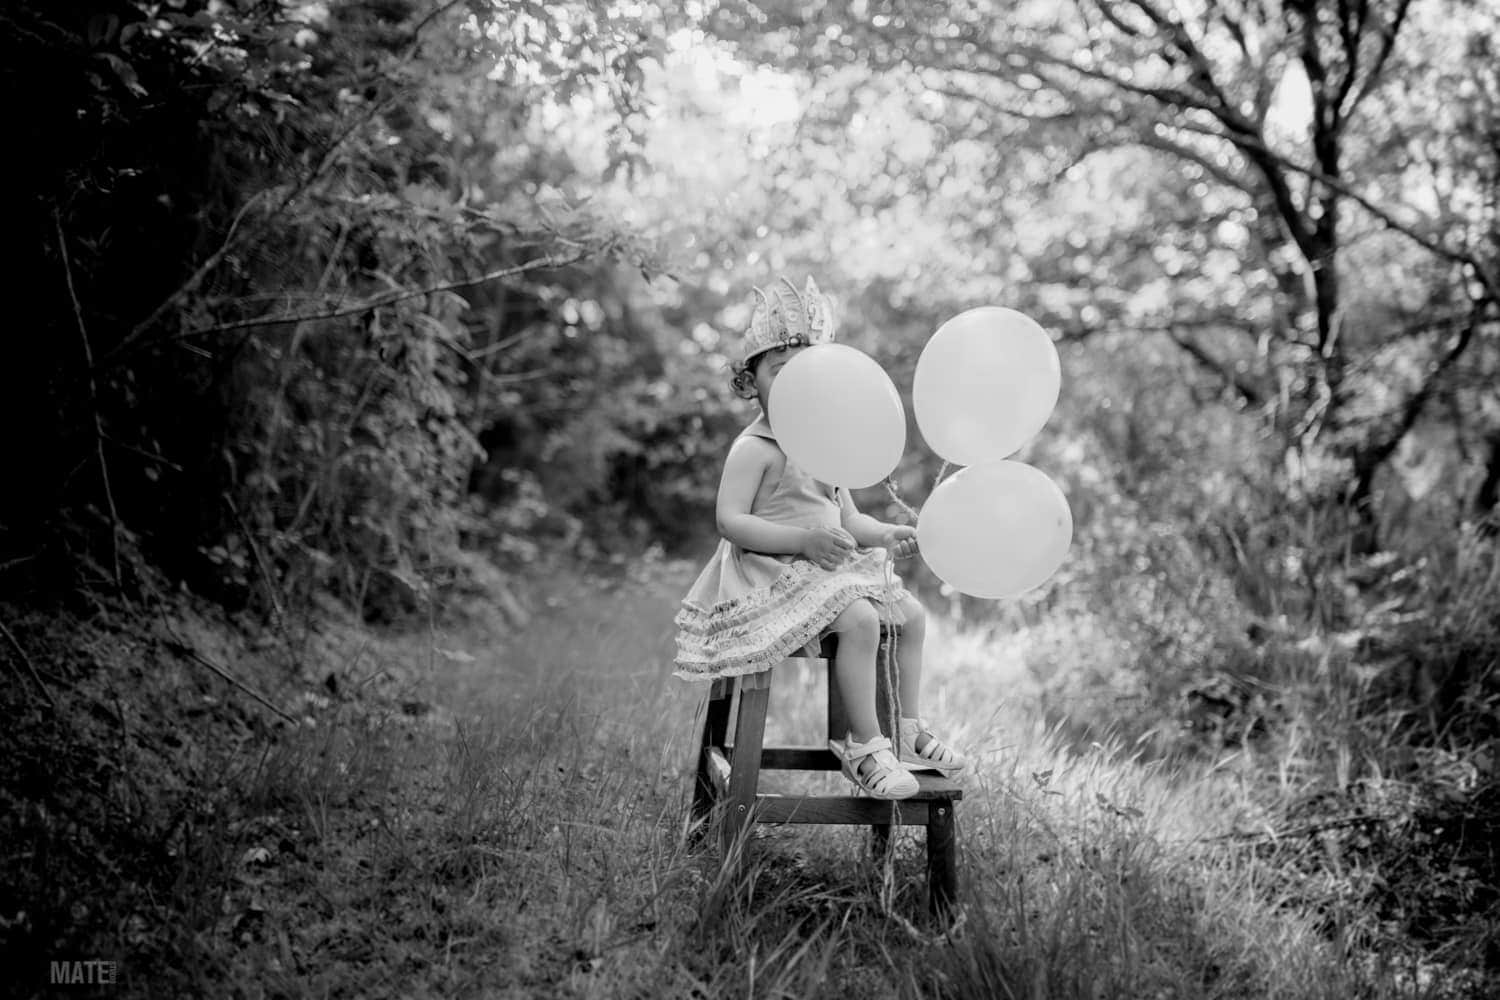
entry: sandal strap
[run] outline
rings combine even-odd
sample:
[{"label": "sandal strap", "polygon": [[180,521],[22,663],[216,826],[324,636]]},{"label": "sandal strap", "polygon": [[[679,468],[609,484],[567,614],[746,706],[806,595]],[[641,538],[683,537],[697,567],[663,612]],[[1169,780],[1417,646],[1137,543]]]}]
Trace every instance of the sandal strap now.
[{"label": "sandal strap", "polygon": [[921,756],[929,760],[940,762],[949,762],[957,760],[957,755],[954,750],[934,735],[928,732],[929,739],[922,749],[915,751]]},{"label": "sandal strap", "polygon": [[[883,792],[889,789],[893,782],[900,780],[901,776],[909,773],[902,766],[892,750],[888,739],[882,738],[884,746],[864,745],[860,752],[849,757],[849,765],[863,783],[875,790]],[[867,772],[860,769],[865,758],[869,758],[873,764]]]},{"label": "sandal strap", "polygon": [[[958,760],[957,753],[928,728],[925,720],[918,718],[902,718],[901,723],[904,727],[909,725],[912,730],[912,751],[925,760],[940,763],[946,763]],[[916,746],[916,739],[926,735],[927,741],[919,750]]]},{"label": "sandal strap", "polygon": [[892,751],[892,744],[889,738],[882,735],[862,744],[855,743],[852,739],[846,739],[844,744],[845,750],[845,757],[852,763],[856,762],[867,756],[872,756],[883,750]]},{"label": "sandal strap", "polygon": [[[900,761],[889,738],[881,735],[864,743],[856,743],[850,738],[829,741],[830,748],[839,756],[844,774],[860,788],[882,798],[897,799],[908,797],[919,789],[908,769]],[[868,757],[870,768],[861,771],[861,765]]]}]

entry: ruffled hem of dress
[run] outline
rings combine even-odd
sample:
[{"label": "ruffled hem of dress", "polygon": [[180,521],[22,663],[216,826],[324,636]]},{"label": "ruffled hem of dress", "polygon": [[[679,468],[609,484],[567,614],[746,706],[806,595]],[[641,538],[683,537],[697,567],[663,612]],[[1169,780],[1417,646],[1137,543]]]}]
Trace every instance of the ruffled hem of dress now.
[{"label": "ruffled hem of dress", "polygon": [[[718,603],[711,610],[687,602],[674,621],[679,627],[676,677],[686,680],[711,680],[760,672],[772,668],[812,641],[854,600],[869,598],[881,612],[882,621],[898,625],[906,620],[898,604],[910,595],[904,587],[860,582],[843,583],[828,592],[812,610],[792,615],[782,612],[769,619],[755,619],[729,628],[715,627],[715,620],[731,616],[743,619],[762,607],[769,609],[791,596],[788,592],[800,589],[811,574],[811,563],[801,570],[796,562],[767,589],[746,597]],[[725,638],[742,638],[762,630],[778,636],[770,644],[750,650],[746,655],[721,658],[682,657],[683,635],[704,637],[693,645],[723,645]],[[837,572],[828,576],[828,581],[837,580]]]},{"label": "ruffled hem of dress", "polygon": [[[850,564],[833,571],[823,571],[806,559],[796,559],[786,563],[778,576],[768,585],[739,596],[705,605],[686,597],[682,603],[684,608],[706,615],[723,617],[742,611],[747,613],[779,602],[787,596],[787,592],[802,587],[811,579],[821,574],[827,580],[841,575],[868,576],[855,570],[859,564],[868,562],[872,556],[876,556],[879,572],[883,572],[887,563],[875,554],[881,550],[863,550]],[[896,584],[895,591],[905,593],[904,588]],[[869,576],[877,572],[876,567],[870,567]],[[876,586],[883,590],[883,583]]]}]

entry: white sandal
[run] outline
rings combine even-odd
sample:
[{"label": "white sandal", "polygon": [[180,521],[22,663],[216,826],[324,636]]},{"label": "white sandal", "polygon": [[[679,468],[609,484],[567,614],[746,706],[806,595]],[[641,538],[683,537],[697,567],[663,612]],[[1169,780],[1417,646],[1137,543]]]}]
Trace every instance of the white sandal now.
[{"label": "white sandal", "polygon": [[[899,740],[899,758],[902,763],[920,770],[934,770],[948,777],[954,777],[966,769],[968,761],[962,754],[948,746],[932,733],[925,722],[919,718],[900,718],[898,722]],[[923,735],[928,738],[920,751],[916,746],[917,738]]]},{"label": "white sandal", "polygon": [[[895,757],[890,740],[884,736],[875,737],[864,743],[856,743],[850,734],[845,741],[829,740],[829,748],[840,758],[843,774],[861,789],[878,798],[896,800],[909,798],[919,791],[919,783]],[[867,773],[861,772],[860,765],[868,757],[873,764]]]}]

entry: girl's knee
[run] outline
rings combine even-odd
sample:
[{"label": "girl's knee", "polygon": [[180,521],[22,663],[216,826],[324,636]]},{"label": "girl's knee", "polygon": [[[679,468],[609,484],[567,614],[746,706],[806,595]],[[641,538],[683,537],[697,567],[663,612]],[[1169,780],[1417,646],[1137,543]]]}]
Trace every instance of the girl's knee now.
[{"label": "girl's knee", "polygon": [[878,636],[880,621],[879,615],[873,604],[864,598],[854,602],[842,611],[834,620],[832,624],[833,630],[845,635],[865,637],[873,640]]}]

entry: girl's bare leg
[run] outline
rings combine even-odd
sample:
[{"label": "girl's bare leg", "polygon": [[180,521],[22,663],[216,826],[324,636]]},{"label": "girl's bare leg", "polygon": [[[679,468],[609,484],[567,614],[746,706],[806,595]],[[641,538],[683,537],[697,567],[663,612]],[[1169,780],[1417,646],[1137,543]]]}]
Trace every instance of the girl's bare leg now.
[{"label": "girl's bare leg", "polygon": [[875,608],[868,600],[860,599],[850,605],[832,622],[832,629],[840,635],[834,666],[834,674],[851,728],[851,735],[856,742],[863,743],[881,735],[876,706],[876,657],[879,639],[879,616]]},{"label": "girl's bare leg", "polygon": [[896,659],[898,674],[897,686],[902,720],[900,724],[903,759],[913,763],[918,760],[947,774],[955,774],[961,771],[966,763],[962,755],[921,726],[921,688],[926,619],[925,612],[915,599],[909,599],[900,605],[907,619],[898,641]]}]

